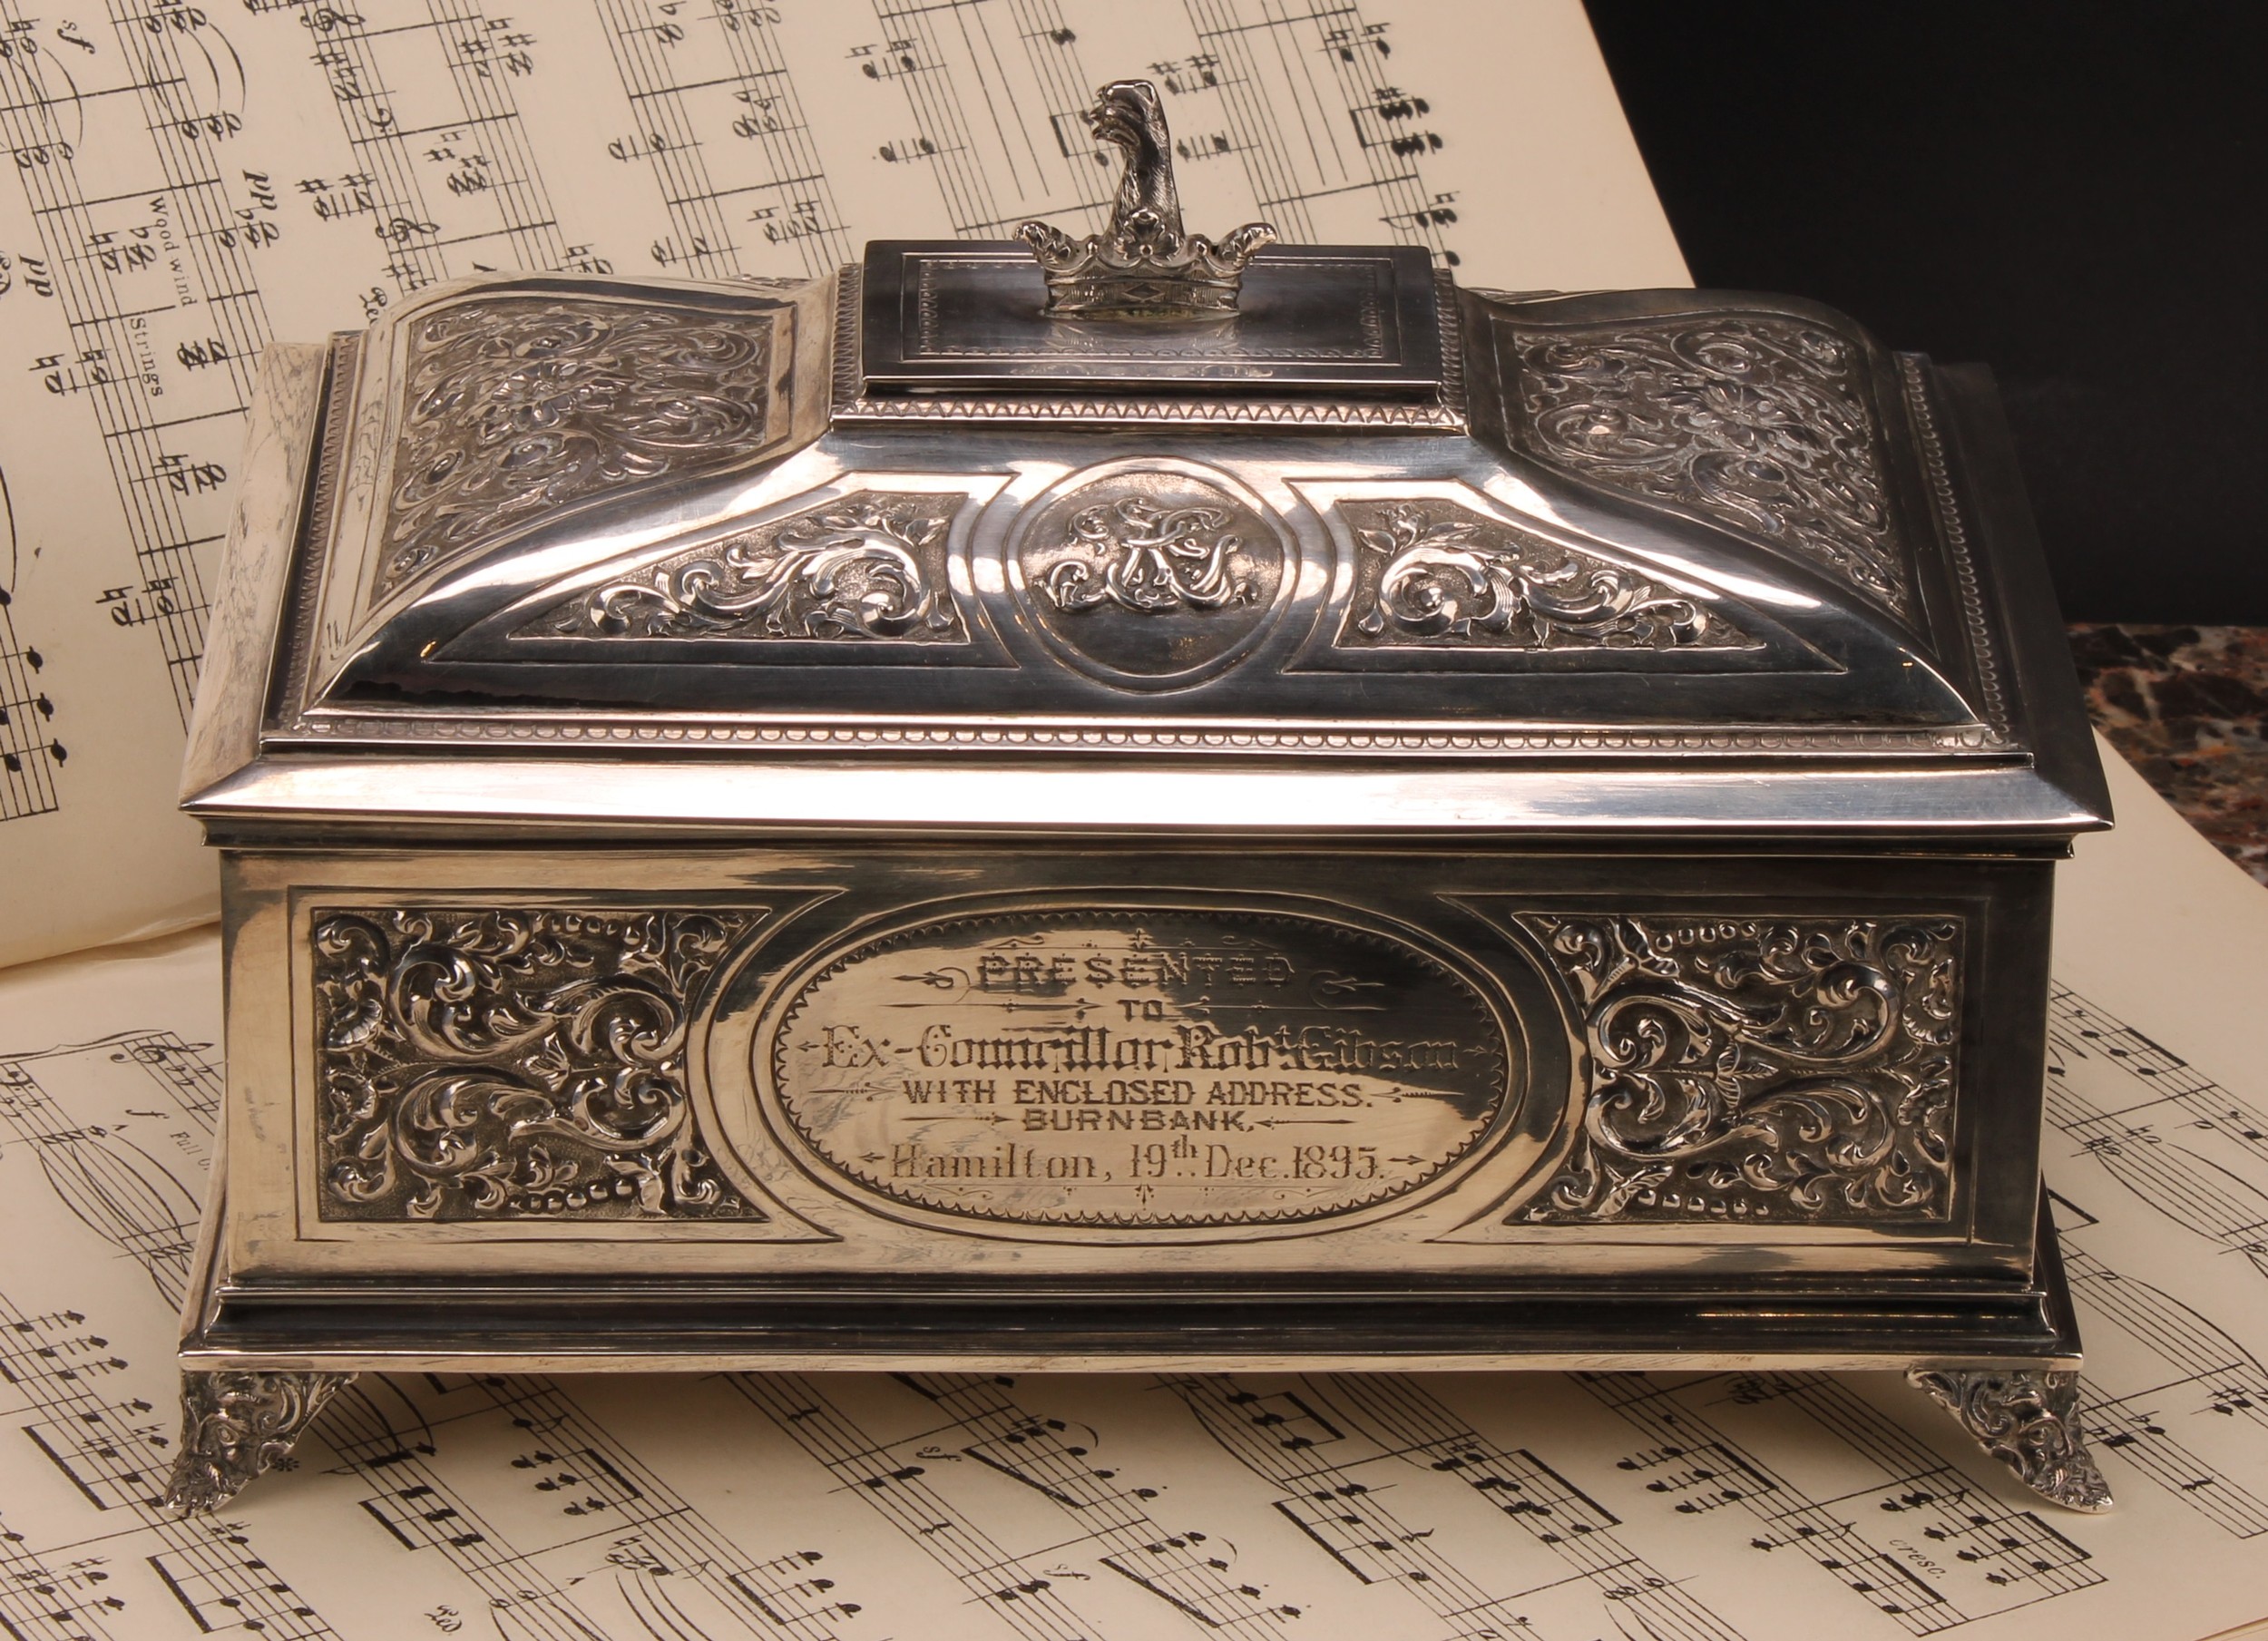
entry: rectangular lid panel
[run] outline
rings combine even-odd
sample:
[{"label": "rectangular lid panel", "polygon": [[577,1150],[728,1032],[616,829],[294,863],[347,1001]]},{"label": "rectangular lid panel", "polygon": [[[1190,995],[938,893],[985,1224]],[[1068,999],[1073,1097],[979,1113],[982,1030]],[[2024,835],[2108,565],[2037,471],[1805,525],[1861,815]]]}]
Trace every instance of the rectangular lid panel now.
[{"label": "rectangular lid panel", "polygon": [[1234,313],[1203,317],[1083,320],[1048,316],[1042,269],[1018,243],[878,241],[869,245],[865,268],[859,365],[866,394],[1072,391],[1346,395],[1427,402],[1441,396],[1444,379],[1438,295],[1428,253],[1420,247],[1277,247],[1260,254],[1244,273],[1240,304]]}]

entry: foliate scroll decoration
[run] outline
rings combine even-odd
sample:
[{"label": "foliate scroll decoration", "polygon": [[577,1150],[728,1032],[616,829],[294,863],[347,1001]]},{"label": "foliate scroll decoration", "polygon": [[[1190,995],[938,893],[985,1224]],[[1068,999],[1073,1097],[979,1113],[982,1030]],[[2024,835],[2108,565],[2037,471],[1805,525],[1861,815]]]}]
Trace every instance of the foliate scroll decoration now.
[{"label": "foliate scroll decoration", "polygon": [[1530,650],[1755,648],[1757,642],[1716,610],[1637,573],[1470,513],[1452,502],[1420,500],[1340,504],[1359,545],[1354,596],[1337,640],[1341,648],[1452,648]]},{"label": "foliate scroll decoration", "polygon": [[768,421],[774,321],[764,314],[695,314],[620,299],[511,296],[457,304],[413,321],[375,596],[383,599],[414,576],[495,540],[543,513],[619,484],[721,471],[745,463],[762,444]]},{"label": "foliate scroll decoration", "polygon": [[1520,1217],[1532,1222],[1674,1220],[1904,1222],[1944,1219],[1950,1210],[1950,1148],[1961,983],[1961,919],[1745,918],[1521,915],[1517,922],[1540,942],[1577,997],[1588,1069],[1580,1126],[1565,1165]]},{"label": "foliate scroll decoration", "polygon": [[1755,314],[1517,331],[1523,441],[1535,454],[1582,478],[1694,508],[1784,547],[1899,614],[1911,613],[1914,589],[1892,523],[1880,455],[1881,432],[1862,386],[1863,361],[1853,345],[1819,326]]},{"label": "foliate scroll decoration", "polygon": [[557,604],[515,630],[516,637],[878,640],[909,643],[966,643],[969,635],[948,583],[946,536],[962,496],[861,492],[815,510],[713,542]]},{"label": "foliate scroll decoration", "polygon": [[294,1442],[335,1395],[352,1382],[354,1374],[321,1372],[229,1371],[182,1374],[182,1434],[162,1502],[167,1508],[185,1516],[202,1515],[222,1507],[253,1479],[287,1460]]},{"label": "foliate scroll decoration", "polygon": [[422,907],[318,910],[312,927],[320,1216],[330,1221],[761,1220],[767,1217],[728,1182],[702,1141],[686,1082],[688,1017],[707,982],[767,915],[759,909],[709,911],[503,910]]},{"label": "foliate scroll decoration", "polygon": [[1256,585],[1240,552],[1244,542],[1232,527],[1236,514],[1228,508],[1207,506],[1160,507],[1136,493],[1078,513],[1070,521],[1065,544],[1096,557],[1065,556],[1053,563],[1040,584],[1057,610],[1080,610],[1108,601],[1137,612],[1217,610],[1255,601]]},{"label": "foliate scroll decoration", "polygon": [[2079,1375],[2067,1371],[2003,1369],[1909,1371],[1907,1380],[1936,1399],[1990,1455],[2004,1463],[2028,1488],[2058,1504],[2084,1512],[2107,1511],[2113,1503],[2108,1485],[2087,1448],[2078,1409]]}]

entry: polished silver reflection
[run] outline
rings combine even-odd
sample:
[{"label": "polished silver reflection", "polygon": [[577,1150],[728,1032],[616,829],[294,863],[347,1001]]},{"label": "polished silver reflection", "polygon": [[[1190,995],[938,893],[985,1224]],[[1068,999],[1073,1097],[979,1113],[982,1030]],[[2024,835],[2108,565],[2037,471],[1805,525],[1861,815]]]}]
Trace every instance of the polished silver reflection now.
[{"label": "polished silver reflection", "polygon": [[2078,1342],[2037,1174],[2053,862],[2107,806],[1989,383],[1884,351],[1843,315],[1796,299],[1677,291],[1517,296],[1458,288],[1414,246],[1274,246],[1256,224],[1215,245],[1183,230],[1155,92],[1109,87],[1096,128],[1130,159],[1110,229],[1085,240],[885,242],[826,279],[704,284],[531,273],[422,293],[362,336],[268,357],[185,775],[188,804],[220,846],[229,924],[227,1129],[183,1330],[187,1427],[174,1502],[208,1509],[272,1462],[354,1371],[1883,1367],[1914,1372],[2022,1481],[2079,1509],[2102,1502],[2073,1417]]},{"label": "polished silver reflection", "polygon": [[1049,315],[1063,318],[1108,319],[1231,316],[1235,311],[1245,268],[1255,255],[1278,237],[1274,226],[1257,221],[1237,229],[1217,242],[1185,232],[1173,171],[1171,144],[1160,94],[1149,81],[1120,81],[1103,86],[1084,117],[1095,137],[1120,150],[1123,168],[1106,230],[1077,240],[1044,221],[1025,222],[1017,230],[1046,274]]}]

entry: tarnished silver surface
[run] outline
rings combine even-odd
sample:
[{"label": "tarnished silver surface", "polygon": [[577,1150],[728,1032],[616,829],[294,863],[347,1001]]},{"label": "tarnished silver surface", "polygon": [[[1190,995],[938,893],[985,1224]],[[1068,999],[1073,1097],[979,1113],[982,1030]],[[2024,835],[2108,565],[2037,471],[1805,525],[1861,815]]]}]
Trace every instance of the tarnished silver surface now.
[{"label": "tarnished silver surface", "polygon": [[1924,1370],[1910,1372],[1906,1377],[1944,1406],[1991,1456],[2004,1463],[2026,1487],[2052,1502],[2083,1512],[2102,1512],[2113,1507],[2110,1490],[2087,1448],[2077,1415],[2078,1375],[2073,1372],[2005,1370]]},{"label": "tarnished silver surface", "polygon": [[[1716,468],[1668,462],[1656,477],[1691,502],[1692,514],[1633,516],[1608,489],[1522,461],[1476,433],[1364,435],[1291,424],[1189,441],[1159,431],[1145,453],[1102,456],[1090,436],[966,421],[916,430],[833,431],[745,474],[666,476],[478,537],[500,542],[384,607],[325,616],[327,591],[303,585],[270,746],[613,741],[855,745],[880,732],[896,745],[1048,748],[1161,744],[1222,751],[1589,752],[1608,761],[1728,753],[1897,757],[1929,751],[2005,761],[2019,747],[2006,701],[2009,662],[1985,611],[1960,498],[1930,466],[1935,430],[1904,458],[1869,376],[1870,484],[1910,492],[1878,542],[1909,585],[1941,587],[1926,638],[1820,575],[1766,506],[1703,514]],[[1123,515],[1113,527],[1139,562],[1082,547],[1061,503],[1083,492],[1082,514],[1147,490],[1159,510],[1227,509],[1249,566],[1232,607],[1206,607],[1201,574],[1161,602],[1128,581],[1168,562]],[[1077,552],[1144,662],[1109,659],[1088,640],[1114,627],[1107,613],[1082,621],[1032,575]],[[390,425],[386,382],[360,370],[332,425]],[[1862,485],[1829,450],[1804,494]],[[1894,404],[1922,415],[1929,387],[1887,372]],[[1518,341],[1518,314],[1490,307],[1487,322]],[[1673,315],[1621,327],[1673,335],[1686,321]],[[352,475],[368,442],[354,435],[337,460]],[[1541,322],[1607,298],[1542,303]],[[1135,405],[1172,425],[1172,399]],[[456,295],[446,311],[476,313],[482,298]],[[349,530],[322,577],[354,550]]]},{"label": "tarnished silver surface", "polygon": [[1950,1214],[1964,933],[1959,917],[1901,920],[1687,915],[1663,917],[1522,916],[1575,994],[1589,1071],[1580,1131],[1566,1167],[1522,1216],[1528,1220],[1797,1219],[1940,1222]]},{"label": "tarnished silver surface", "polygon": [[793,982],[758,1044],[785,1125],[809,1156],[859,1191],[979,1222],[1133,1231],[1315,1223],[1412,1195],[1503,1131],[1529,1080],[1491,1000],[1438,957],[1377,930],[1298,912],[1116,896],[1129,904],[1087,910],[1072,904],[954,916],[867,938]]},{"label": "tarnished silver surface", "polygon": [[1859,348],[1824,327],[1775,315],[1734,313],[1647,324],[1579,324],[1517,328],[1521,445],[1542,459],[1587,478],[1695,508],[1789,548],[1901,615],[1912,608],[1911,571],[1894,544],[1881,456],[1882,433],[1867,403]]},{"label": "tarnished silver surface", "polygon": [[1341,503],[1341,509],[1363,550],[1356,559],[1356,590],[1336,639],[1338,648],[1425,648],[1450,650],[1716,648],[1751,650],[1761,647],[1730,619],[1665,583],[1438,500]]},{"label": "tarnished silver surface", "polygon": [[1296,545],[1261,499],[1220,469],[1168,457],[1099,464],[1068,477],[1020,519],[1006,567],[1023,610],[1021,626],[1041,637],[1065,666],[1110,689],[1183,689],[1241,662],[1284,615],[1297,578]]},{"label": "tarnished silver surface", "polygon": [[354,1374],[337,1372],[225,1371],[184,1372],[181,1379],[182,1430],[174,1465],[161,1502],[181,1515],[202,1515],[220,1509],[259,1475],[286,1460],[294,1442],[330,1400],[353,1382]]},{"label": "tarnished silver surface", "polygon": [[637,480],[696,474],[730,464],[765,433],[775,338],[772,323],[729,315],[697,317],[641,303],[530,296],[446,308],[408,327],[404,414],[394,438],[393,484],[374,594],[382,600],[406,581],[512,532],[521,523]]},{"label": "tarnished silver surface", "polygon": [[334,1221],[701,1218],[762,1220],[767,1217],[721,1177],[707,1152],[686,1082],[687,1034],[697,996],[765,910],[640,911],[318,907],[312,915],[313,1017],[319,1114],[313,1140],[322,1218]]},{"label": "tarnished silver surface", "polygon": [[827,279],[710,285],[526,275],[425,294],[362,335],[270,362],[192,742],[186,802],[224,849],[230,1081],[222,1154],[183,1337],[196,1412],[181,1498],[215,1500],[285,1446],[339,1374],[362,1368],[1862,1366],[1921,1370],[1980,1437],[2082,1508],[2091,1500],[2065,1383],[2079,1349],[2037,1178],[2052,861],[2107,808],[1989,382],[1882,351],[1843,315],[1791,298],[1677,291],[1514,296],[1457,289],[1414,247],[1285,247],[1252,256],[1230,314],[1220,252],[1181,232],[1154,102],[1123,86],[1103,123],[1134,154],[1114,227],[1080,246],[887,242]]},{"label": "tarnished silver surface", "polygon": [[[2024,1261],[2033,1226],[2024,1089],[2034,1040],[1983,1025],[2028,1010],[2032,975],[1977,970],[1975,953],[2028,937],[2045,864],[1804,864],[1764,852],[1680,858],[1432,844],[1383,851],[1278,839],[1262,858],[1220,845],[1095,849],[1031,838],[986,844],[622,850],[280,851],[234,858],[231,994],[288,992],[296,1036],[259,1032],[239,1053],[251,1085],[279,1090],[259,1126],[300,1137],[234,1174],[229,1264],[245,1276],[447,1268],[477,1244],[486,1268],[611,1270],[630,1238],[652,1273],[743,1270],[760,1243],[767,1271],[1110,1274],[1130,1242],[1187,1272],[1684,1269],[1765,1274],[1793,1256],[1867,1270],[2002,1272]],[[1839,878],[1870,904],[1866,916],[1831,915]]]},{"label": "tarnished silver surface", "polygon": [[366,337],[337,344],[315,492],[303,523],[322,532],[329,547],[296,588],[288,618],[294,652],[317,674],[327,676],[395,611],[440,578],[473,573],[497,550],[537,542],[562,518],[620,532],[610,513],[623,494],[642,485],[666,490],[703,480],[728,482],[817,435],[820,407],[794,387],[799,374],[825,369],[827,299],[806,287],[719,285],[673,299],[639,282],[601,277],[533,277],[436,289]]}]

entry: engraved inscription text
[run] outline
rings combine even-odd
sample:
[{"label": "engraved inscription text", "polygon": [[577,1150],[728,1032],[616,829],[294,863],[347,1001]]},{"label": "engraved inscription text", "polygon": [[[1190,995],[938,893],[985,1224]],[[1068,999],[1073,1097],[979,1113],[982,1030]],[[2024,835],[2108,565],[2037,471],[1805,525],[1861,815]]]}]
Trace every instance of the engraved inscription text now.
[{"label": "engraved inscription text", "polygon": [[857,945],[816,973],[785,1004],[768,1038],[777,1104],[804,1146],[857,1186],[909,1205],[997,1222],[1117,1227],[1237,1226],[1319,1219],[1412,1192],[1471,1154],[1506,1109],[1513,1054],[1489,1003],[1447,965],[1398,940],[1334,923],[1286,913],[1162,906],[999,913],[942,921]]}]

